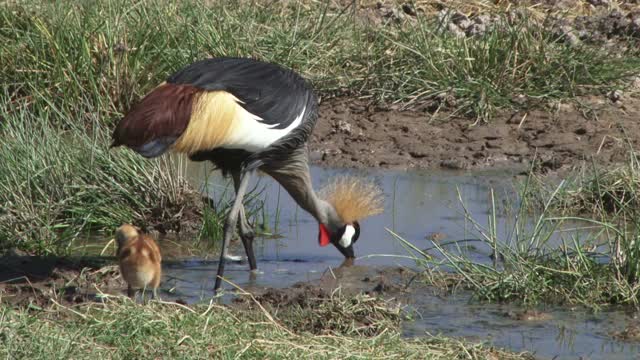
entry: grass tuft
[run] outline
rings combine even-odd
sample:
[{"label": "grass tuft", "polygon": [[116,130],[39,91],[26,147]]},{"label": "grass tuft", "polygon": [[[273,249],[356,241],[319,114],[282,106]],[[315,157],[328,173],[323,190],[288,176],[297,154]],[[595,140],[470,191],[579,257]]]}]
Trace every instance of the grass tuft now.
[{"label": "grass tuft", "polygon": [[[492,191],[490,198],[490,209],[486,226],[472,217],[460,197],[461,213],[470,227],[470,236],[478,239],[473,246],[481,253],[489,252],[486,261],[463,250],[462,245],[452,242],[445,246],[434,242],[432,249],[419,249],[391,231],[391,235],[406,245],[416,259],[431,275],[427,279],[435,278],[434,274],[441,271],[452,272],[458,275],[457,285],[473,290],[478,299],[485,301],[514,302],[526,305],[549,304],[583,305],[595,309],[608,305],[618,304],[640,307],[640,225],[637,214],[637,207],[626,198],[616,198],[616,211],[605,215],[600,212],[596,218],[568,215],[558,216],[555,207],[568,192],[569,183],[564,181],[548,192],[544,198],[537,194],[538,206],[531,206],[529,196],[521,197],[519,207],[506,221],[510,230],[500,235],[496,228],[498,213]],[[532,175],[527,180],[522,194],[528,194],[536,187],[531,187]],[[605,193],[621,195],[600,183],[600,189],[608,189]],[[604,199],[601,195],[596,197],[600,201]],[[620,183],[615,180],[608,185]],[[606,211],[606,206],[601,206],[602,211]]]},{"label": "grass tuft", "polygon": [[15,247],[40,254],[64,253],[69,249],[73,241],[85,232],[104,229],[108,232],[124,222],[134,222],[146,227],[162,224],[165,229],[177,226],[175,216],[180,217],[183,204],[191,191],[182,173],[183,164],[177,159],[165,158],[154,161],[147,161],[129,151],[111,150],[107,147],[109,134],[104,126],[95,117],[87,130],[80,122],[68,121],[66,130],[51,124],[49,120],[56,116],[57,108],[52,107],[36,113],[21,112],[18,116],[11,116],[0,131],[4,141],[0,153],[3,165],[0,169],[0,203],[4,204],[4,215],[0,216],[0,238],[4,237],[8,240],[0,244],[2,248]]}]

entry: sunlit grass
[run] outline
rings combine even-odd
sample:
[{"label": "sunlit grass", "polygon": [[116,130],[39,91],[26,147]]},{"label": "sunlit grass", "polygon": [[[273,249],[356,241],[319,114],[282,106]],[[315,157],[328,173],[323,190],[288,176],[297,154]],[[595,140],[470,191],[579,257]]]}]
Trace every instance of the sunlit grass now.
[{"label": "sunlit grass", "polygon": [[496,109],[521,106],[516,97],[523,96],[530,100],[525,106],[529,107],[553,99],[569,98],[580,94],[599,93],[621,85],[624,78],[637,72],[640,61],[637,53],[613,55],[594,47],[570,46],[532,19],[503,17],[484,35],[458,39],[432,16],[419,16],[402,24],[385,21],[380,25],[369,25],[359,13],[348,6],[336,9],[323,2],[270,6],[259,1],[250,6],[238,1],[206,2],[142,2],[134,4],[117,0],[103,2],[61,2],[4,6],[0,12],[0,74],[5,80],[3,87],[12,102],[36,105],[46,98],[64,111],[97,112],[101,121],[111,121],[134,101],[174,71],[198,59],[211,56],[248,56],[279,63],[293,68],[312,80],[316,89],[324,95],[349,94],[410,107],[439,99],[447,93],[454,97],[447,106],[460,113],[488,120]]}]

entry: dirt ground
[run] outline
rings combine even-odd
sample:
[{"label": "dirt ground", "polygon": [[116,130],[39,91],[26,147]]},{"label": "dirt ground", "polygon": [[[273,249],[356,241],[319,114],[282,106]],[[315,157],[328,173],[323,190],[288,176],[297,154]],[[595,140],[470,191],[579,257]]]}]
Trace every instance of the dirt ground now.
[{"label": "dirt ground", "polygon": [[0,303],[23,307],[43,307],[55,301],[59,303],[70,305],[97,300],[101,293],[116,295],[125,292],[126,286],[120,275],[115,262],[106,257],[102,257],[79,259],[31,256],[25,253],[12,251],[0,257]]},{"label": "dirt ground", "polygon": [[640,139],[640,99],[631,97],[614,101],[604,96],[579,99],[574,102],[557,104],[548,109],[525,111],[502,111],[490,123],[476,122],[472,119],[452,116],[442,112],[435,114],[431,111],[382,109],[360,100],[339,98],[322,101],[320,108],[320,116],[310,144],[312,161],[320,165],[340,167],[406,169],[445,169],[468,170],[490,168],[509,168],[520,167],[524,170],[529,168],[532,160],[537,157],[537,170],[544,172],[565,170],[593,157],[598,163],[605,164],[626,161],[630,145],[635,149]]},{"label": "dirt ground", "polygon": [[[360,293],[372,296],[380,296],[388,298],[402,299],[406,300],[406,296],[417,288],[425,286],[415,281],[420,275],[412,270],[401,267],[371,267],[356,265],[343,265],[337,268],[327,269],[318,280],[301,282],[286,288],[253,287],[246,290],[252,293],[256,300],[262,304],[275,308],[285,307],[295,305],[302,307],[307,306],[316,299],[325,299],[330,297],[336,290],[345,295],[352,296]],[[253,300],[246,297],[240,296],[234,300],[234,304],[244,304],[251,305]]]}]

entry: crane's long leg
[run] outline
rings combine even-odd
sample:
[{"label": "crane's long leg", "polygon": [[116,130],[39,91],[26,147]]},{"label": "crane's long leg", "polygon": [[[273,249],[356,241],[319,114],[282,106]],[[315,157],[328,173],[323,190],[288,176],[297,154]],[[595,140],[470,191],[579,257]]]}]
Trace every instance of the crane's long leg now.
[{"label": "crane's long leg", "polygon": [[[224,253],[225,258],[227,261],[238,262],[242,261],[242,257],[240,256],[236,256],[229,253],[229,249],[227,248]],[[211,198],[207,197],[202,197],[202,200],[208,204],[210,208],[214,211],[216,211],[216,208]],[[241,213],[240,215],[240,219],[242,222],[243,213]]]},{"label": "crane's long leg", "polygon": [[242,207],[242,203],[244,195],[247,189],[250,177],[250,173],[242,173],[240,176],[240,181],[234,202],[225,222],[223,234],[224,233],[222,248],[219,263],[217,275],[214,288],[214,294],[220,288],[226,259],[226,252],[233,233],[234,232],[238,216]]},{"label": "crane's long leg", "polygon": [[[250,267],[250,270],[255,271],[257,267],[256,261],[253,249],[254,232],[247,220],[245,210],[242,204],[239,211],[239,222],[238,224],[240,236],[247,256]],[[232,176],[236,193],[238,192],[240,185],[240,173],[241,172],[237,171],[232,172]]]}]

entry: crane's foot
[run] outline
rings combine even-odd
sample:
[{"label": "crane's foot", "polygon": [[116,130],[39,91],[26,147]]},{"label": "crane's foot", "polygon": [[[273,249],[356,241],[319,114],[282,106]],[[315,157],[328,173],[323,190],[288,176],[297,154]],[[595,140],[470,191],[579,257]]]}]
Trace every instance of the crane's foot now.
[{"label": "crane's foot", "polygon": [[350,267],[354,265],[355,259],[356,258],[345,258],[345,260],[341,263],[340,268],[346,267]]}]

